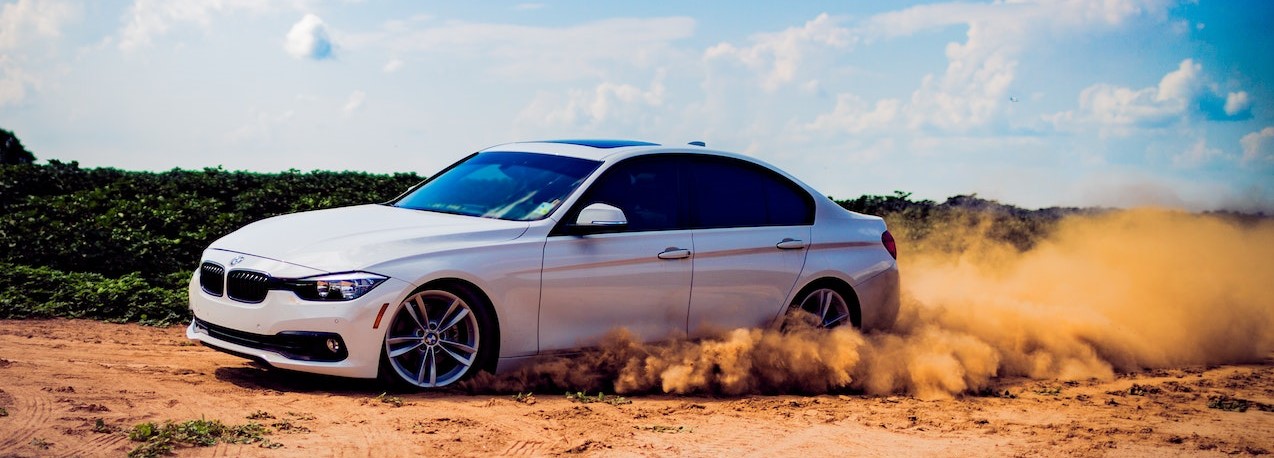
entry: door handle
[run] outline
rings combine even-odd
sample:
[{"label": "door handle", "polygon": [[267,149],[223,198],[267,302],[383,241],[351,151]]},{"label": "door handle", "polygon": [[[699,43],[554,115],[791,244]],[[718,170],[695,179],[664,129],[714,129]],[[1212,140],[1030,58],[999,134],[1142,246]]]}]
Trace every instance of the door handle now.
[{"label": "door handle", "polygon": [[787,250],[797,249],[801,249],[805,248],[809,245],[804,241],[790,238],[785,238],[776,245],[777,248]]},{"label": "door handle", "polygon": [[689,257],[691,253],[690,249],[685,249],[673,247],[669,247],[657,255],[658,258],[667,260],[672,259],[681,259]]}]

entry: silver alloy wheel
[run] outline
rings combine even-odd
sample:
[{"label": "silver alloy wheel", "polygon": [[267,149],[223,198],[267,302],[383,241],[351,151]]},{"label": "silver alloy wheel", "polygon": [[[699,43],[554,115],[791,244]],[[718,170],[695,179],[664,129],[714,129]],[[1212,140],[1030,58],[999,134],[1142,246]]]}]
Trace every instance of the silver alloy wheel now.
[{"label": "silver alloy wheel", "polygon": [[462,378],[476,362],[480,338],[480,327],[471,305],[455,294],[441,290],[427,290],[412,295],[399,306],[386,333],[384,351],[395,372],[404,382],[419,387],[436,387],[448,385]]},{"label": "silver alloy wheel", "polygon": [[832,288],[818,288],[808,293],[800,302],[798,307],[816,316],[821,328],[832,328],[843,324],[851,317],[848,305],[841,294]]}]

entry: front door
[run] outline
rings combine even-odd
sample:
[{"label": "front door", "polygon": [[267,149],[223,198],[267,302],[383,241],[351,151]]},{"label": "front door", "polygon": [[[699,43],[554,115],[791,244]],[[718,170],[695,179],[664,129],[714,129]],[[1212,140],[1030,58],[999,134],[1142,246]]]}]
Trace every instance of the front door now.
[{"label": "front door", "polygon": [[580,236],[563,234],[555,230],[545,244],[539,327],[540,351],[547,352],[594,345],[610,331],[624,328],[643,341],[659,340],[685,334],[691,290],[693,251],[691,231],[685,228],[685,200],[681,196],[681,167],[677,158],[655,156],[629,159],[606,170],[566,215],[565,221],[573,221],[580,208],[598,202],[615,206],[624,212],[629,224],[621,232]]}]

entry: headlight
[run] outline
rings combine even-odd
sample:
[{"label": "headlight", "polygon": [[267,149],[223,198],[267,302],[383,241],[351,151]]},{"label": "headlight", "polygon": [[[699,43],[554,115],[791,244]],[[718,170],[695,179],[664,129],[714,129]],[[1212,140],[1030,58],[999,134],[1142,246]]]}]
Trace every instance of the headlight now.
[{"label": "headlight", "polygon": [[315,301],[346,301],[356,299],[362,296],[386,280],[387,277],[365,272],[351,272],[347,273],[331,274],[284,281],[285,285],[299,297],[306,300]]}]

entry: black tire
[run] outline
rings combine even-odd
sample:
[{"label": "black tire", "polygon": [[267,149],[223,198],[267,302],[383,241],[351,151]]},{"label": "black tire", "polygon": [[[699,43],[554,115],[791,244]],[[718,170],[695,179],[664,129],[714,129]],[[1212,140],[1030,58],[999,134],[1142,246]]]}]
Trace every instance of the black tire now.
[{"label": "black tire", "polygon": [[846,287],[829,282],[814,283],[805,288],[796,298],[789,308],[788,320],[797,319],[810,326],[829,329],[848,324],[858,327],[858,308],[857,297]]},{"label": "black tire", "polygon": [[479,371],[489,367],[495,356],[498,336],[490,306],[484,298],[459,285],[426,285],[410,295],[388,313],[380,360],[379,377],[393,388],[413,390],[448,386],[471,377]]}]

